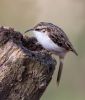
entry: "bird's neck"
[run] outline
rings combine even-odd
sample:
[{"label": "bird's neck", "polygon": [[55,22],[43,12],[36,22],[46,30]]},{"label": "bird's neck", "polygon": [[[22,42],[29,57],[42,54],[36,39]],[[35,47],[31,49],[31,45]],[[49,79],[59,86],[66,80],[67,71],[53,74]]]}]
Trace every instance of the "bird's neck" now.
[{"label": "bird's neck", "polygon": [[37,39],[42,41],[44,38],[48,37],[47,33],[37,32],[38,31],[33,31],[34,34]]}]

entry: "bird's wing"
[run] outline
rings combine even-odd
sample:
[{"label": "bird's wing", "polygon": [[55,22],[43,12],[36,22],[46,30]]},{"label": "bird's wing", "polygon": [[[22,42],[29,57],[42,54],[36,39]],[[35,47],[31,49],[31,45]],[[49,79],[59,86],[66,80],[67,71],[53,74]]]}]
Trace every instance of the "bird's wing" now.
[{"label": "bird's wing", "polygon": [[57,45],[66,49],[69,51],[69,50],[73,52],[74,52],[77,56],[78,54],[74,48],[73,47],[73,46],[66,35],[63,31],[63,30],[56,26],[56,28],[52,31],[50,32],[49,36],[53,42],[57,44]]}]

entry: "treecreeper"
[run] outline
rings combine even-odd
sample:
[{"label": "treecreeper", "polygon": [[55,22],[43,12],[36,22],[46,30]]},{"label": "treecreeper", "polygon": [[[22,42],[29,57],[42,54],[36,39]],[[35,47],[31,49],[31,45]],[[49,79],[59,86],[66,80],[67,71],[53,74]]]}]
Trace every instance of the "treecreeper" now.
[{"label": "treecreeper", "polygon": [[69,40],[67,36],[62,29],[57,26],[52,24],[52,23],[45,22],[41,22],[39,23],[34,27],[26,31],[25,33],[28,32],[32,31],[34,34],[38,42],[35,44],[37,45],[39,44],[43,46],[43,48],[44,48],[51,53],[48,54],[54,54],[58,56],[59,56],[59,61],[60,61],[58,73],[57,77],[57,81],[56,81],[59,86],[59,84],[62,72],[64,60],[66,55],[69,51],[71,51],[77,55],[78,57],[78,54],[74,48],[72,44]]}]

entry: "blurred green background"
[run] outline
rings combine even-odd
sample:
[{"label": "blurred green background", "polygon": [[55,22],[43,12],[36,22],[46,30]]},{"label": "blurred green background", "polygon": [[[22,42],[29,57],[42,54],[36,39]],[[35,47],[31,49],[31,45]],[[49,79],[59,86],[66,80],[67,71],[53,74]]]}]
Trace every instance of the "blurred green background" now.
[{"label": "blurred green background", "polygon": [[[57,25],[62,28],[67,35],[74,46],[79,55],[78,57],[73,54],[72,52],[68,53],[67,57],[66,57],[62,76],[59,87],[57,88],[56,84],[56,80],[59,63],[57,65],[51,82],[47,88],[45,92],[41,98],[41,100],[85,100],[85,39],[85,0],[0,0],[0,25],[13,27],[16,31],[20,31],[22,33],[28,29],[33,27],[38,23],[42,21],[49,22],[53,23],[53,24]],[[33,36],[32,32],[27,35],[32,36]],[[57,60],[58,62],[58,57],[54,56]]]}]

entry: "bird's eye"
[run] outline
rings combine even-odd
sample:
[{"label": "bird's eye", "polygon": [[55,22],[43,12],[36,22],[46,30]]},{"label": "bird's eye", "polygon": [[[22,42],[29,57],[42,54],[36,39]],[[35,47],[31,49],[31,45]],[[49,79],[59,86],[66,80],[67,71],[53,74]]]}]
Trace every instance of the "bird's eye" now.
[{"label": "bird's eye", "polygon": [[44,29],[41,31],[45,33],[45,29]]},{"label": "bird's eye", "polygon": [[45,30],[42,31],[45,33]]}]

